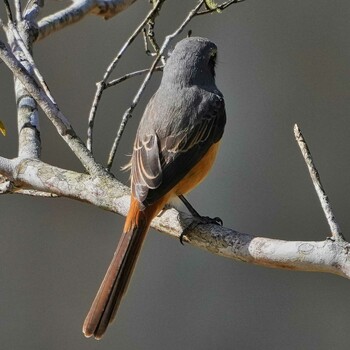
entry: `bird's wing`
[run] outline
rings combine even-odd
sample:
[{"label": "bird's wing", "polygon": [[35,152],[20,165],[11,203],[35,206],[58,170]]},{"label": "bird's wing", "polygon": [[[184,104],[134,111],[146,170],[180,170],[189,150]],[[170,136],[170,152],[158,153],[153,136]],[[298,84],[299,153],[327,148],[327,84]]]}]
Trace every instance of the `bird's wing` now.
[{"label": "bird's wing", "polygon": [[181,180],[182,180],[192,167],[198,163],[212,145],[220,140],[223,133],[226,120],[224,101],[222,97],[217,95],[212,95],[212,98],[205,101],[205,106],[200,106],[198,115],[195,119],[189,117],[183,116],[184,120],[195,120],[192,124],[180,123],[184,126],[171,127],[169,132],[161,137],[156,132],[143,135],[137,135],[134,146],[132,162],[132,189],[133,195],[137,198],[141,205],[145,205],[152,204],[164,195]]}]

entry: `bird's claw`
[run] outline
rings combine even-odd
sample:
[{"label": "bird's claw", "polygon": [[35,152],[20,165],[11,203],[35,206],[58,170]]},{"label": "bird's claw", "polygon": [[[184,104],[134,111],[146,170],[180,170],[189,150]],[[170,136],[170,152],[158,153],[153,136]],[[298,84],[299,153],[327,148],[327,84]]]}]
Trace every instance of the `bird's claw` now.
[{"label": "bird's claw", "polygon": [[211,223],[216,224],[220,226],[223,226],[223,220],[219,217],[214,217],[212,220],[214,221]]},{"label": "bird's claw", "polygon": [[199,225],[204,225],[213,224],[221,226],[223,225],[223,222],[221,218],[217,217],[211,218],[207,216],[193,216],[193,220],[183,231],[180,235],[179,239],[181,244],[184,245],[183,240],[184,236],[186,236],[186,233],[191,230],[196,228]]}]

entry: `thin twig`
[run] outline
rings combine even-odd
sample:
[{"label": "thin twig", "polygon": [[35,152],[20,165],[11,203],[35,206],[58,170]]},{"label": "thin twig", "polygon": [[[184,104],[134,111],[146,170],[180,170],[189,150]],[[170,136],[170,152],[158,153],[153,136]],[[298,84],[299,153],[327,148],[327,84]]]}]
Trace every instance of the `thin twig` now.
[{"label": "thin twig", "polygon": [[[8,27],[11,31],[18,45],[22,51],[33,70],[40,84],[47,95],[53,103],[55,103],[47,84],[44,79],[37,67],[31,54],[18,31],[16,24],[14,22],[10,7],[7,0],[3,0],[5,1],[6,8],[8,15]],[[16,13],[17,21],[22,18],[21,5],[19,0],[15,0],[16,9]]]},{"label": "thin twig", "polygon": [[124,44],[116,56],[107,68],[102,80],[97,83],[97,88],[90,111],[88,120],[87,141],[87,146],[88,150],[92,151],[93,135],[93,130],[94,122],[98,105],[105,87],[107,81],[113,71],[126,50],[140,33],[149,20],[155,16],[159,13],[160,8],[165,0],[158,0],[157,2],[151,10],[129,38]]},{"label": "thin twig", "polygon": [[304,138],[297,124],[295,124],[294,129],[294,134],[308,168],[312,181],[321,204],[323,210],[331,230],[332,235],[332,239],[339,241],[344,241],[344,237],[333,213],[330,203],[329,199],[321,183],[320,177],[318,172],[314,164],[310,151]]},{"label": "thin twig", "polygon": [[8,27],[12,32],[17,43],[19,47],[23,53],[26,59],[32,68],[36,77],[38,80],[41,86],[50,100],[55,104],[57,103],[55,101],[46,82],[38,69],[30,52],[27,47],[18,31],[16,26],[15,25],[12,21],[9,21],[9,25]]},{"label": "thin twig", "polygon": [[6,45],[6,44],[0,41],[0,57],[12,72],[15,77],[19,79],[27,90],[39,104],[45,112],[50,109],[49,117],[53,123],[56,127],[60,135],[65,135],[71,131],[71,126],[69,122],[63,114],[58,110],[57,106],[52,104],[52,102],[44,92],[37,82],[28,72],[22,64],[15,56],[12,52]]},{"label": "thin twig", "polygon": [[[123,76],[113,80],[108,83],[106,83],[105,88],[106,89],[116,85],[130,78],[147,73],[149,72],[150,68],[145,68],[147,69],[144,69],[126,74]],[[164,67],[163,65],[161,66],[159,66],[155,67],[154,71],[162,71]]]},{"label": "thin twig", "polygon": [[[155,38],[154,28],[155,24],[155,23],[154,19],[150,19],[148,23],[148,31],[145,27],[143,31],[145,50],[146,54],[150,56],[156,56],[159,52],[159,46]],[[161,57],[162,65],[166,65],[165,64],[166,61],[164,56]],[[154,52],[151,52],[148,47],[148,42],[150,43],[152,47]]]},{"label": "thin twig", "polygon": [[228,7],[233,4],[240,3],[246,0],[230,0],[225,2],[220,5],[219,5],[214,8],[210,9],[208,8],[205,10],[198,12],[197,15],[204,15],[209,13],[218,12],[225,10]]},{"label": "thin twig", "polygon": [[17,23],[21,22],[23,18],[22,12],[21,1],[22,0],[15,0],[14,3],[15,3],[16,13],[16,17]]},{"label": "thin twig", "polygon": [[182,32],[185,26],[190,22],[193,17],[195,17],[198,11],[204,3],[204,0],[201,0],[189,13],[185,19],[179,27],[171,34],[166,37],[159,51],[159,52],[152,65],[142,84],[136,94],[129,108],[124,112],[120,126],[110,152],[107,164],[107,169],[110,170],[112,166],[117,149],[121,138],[125,129],[126,124],[131,117],[133,111],[137,105],[152,75],[155,68],[169,44],[172,39]]},{"label": "thin twig", "polygon": [[44,6],[44,0],[29,0],[24,10],[23,15],[24,18],[29,21],[35,21],[40,13],[40,8]]},{"label": "thin twig", "polygon": [[10,5],[9,4],[8,0],[3,0],[4,2],[5,7],[7,16],[9,21],[13,22],[13,17]]},{"label": "thin twig", "polygon": [[156,56],[157,52],[151,52],[151,51],[148,46],[148,44],[147,29],[145,28],[144,27],[142,31],[144,44],[145,52],[146,54],[152,57]]},{"label": "thin twig", "polygon": [[81,162],[89,173],[95,175],[104,175],[107,173],[100,164],[96,163],[91,153],[89,152],[84,144],[74,131],[72,126],[68,120],[60,110],[48,97],[36,81],[27,71],[2,41],[0,41],[0,58],[8,67],[16,78],[18,78],[28,92],[37,102],[44,112],[54,125],[58,132]]}]

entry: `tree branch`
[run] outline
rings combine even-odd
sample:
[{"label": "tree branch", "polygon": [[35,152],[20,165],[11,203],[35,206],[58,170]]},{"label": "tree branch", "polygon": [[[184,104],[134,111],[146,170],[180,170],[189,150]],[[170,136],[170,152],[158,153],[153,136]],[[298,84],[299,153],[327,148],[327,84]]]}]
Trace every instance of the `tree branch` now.
[{"label": "tree branch", "polygon": [[219,255],[266,267],[288,269],[301,271],[324,272],[336,274],[350,279],[350,260],[349,256],[350,244],[344,241],[339,241],[327,240],[318,242],[308,241],[286,241],[255,236],[216,226],[209,227],[199,226],[190,234],[190,243],[194,245]]},{"label": "tree branch", "polygon": [[101,16],[106,19],[108,19],[116,15],[125,10],[137,0],[75,0],[70,6],[56,13],[46,17],[39,21],[38,25],[39,31],[38,40],[42,39],[55,32],[79,21],[89,14],[93,14]]},{"label": "tree branch", "polygon": [[21,3],[21,1],[19,0],[15,0],[14,3],[15,3],[16,13],[16,20],[17,22],[21,22],[23,18]]},{"label": "tree branch", "polygon": [[18,47],[18,51],[24,56],[30,67],[29,69],[27,68],[28,73],[34,72],[35,77],[37,78],[41,86],[45,92],[48,97],[50,98],[53,103],[55,103],[54,99],[52,95],[46,82],[38,69],[30,52],[27,46],[30,47],[31,43],[29,38],[31,33],[27,33],[26,29],[22,29],[22,35],[28,38],[27,43],[24,42],[17,28],[18,25],[23,28],[23,23],[19,22],[16,27],[13,22],[9,21],[8,28],[8,38],[11,34],[13,37],[12,41],[14,41]]},{"label": "tree branch", "polygon": [[10,5],[9,4],[8,0],[3,0],[5,7],[7,17],[9,21],[13,21],[13,17]]},{"label": "tree branch", "polygon": [[345,241],[344,236],[342,235],[340,227],[336,220],[328,197],[321,183],[320,176],[315,166],[310,152],[306,142],[297,124],[295,124],[294,129],[294,134],[303,156],[309,171],[310,176],[319,199],[328,223],[330,227],[333,239],[339,241]]},{"label": "tree branch", "polygon": [[[105,89],[106,89],[114,86],[124,81],[133,77],[145,74],[149,72],[150,68],[146,68],[146,69],[139,70],[134,72],[128,73],[121,77],[115,79],[107,83],[106,82]],[[164,66],[162,65],[160,66],[155,67],[154,71],[163,71]]]},{"label": "tree branch", "polygon": [[[198,225],[195,229],[188,229],[185,241],[192,245],[221,256],[236,260],[274,268],[279,268],[303,271],[313,271],[333,273],[350,279],[350,243],[343,241],[327,240],[318,242],[310,241],[286,241],[254,236],[217,225]],[[8,161],[0,158],[0,172],[10,171],[15,187],[26,189],[33,189],[40,192],[51,193],[89,203],[106,210],[112,211],[125,216],[128,210],[130,201],[129,188],[113,178],[106,176],[100,176],[96,177],[58,168],[44,163],[39,160],[16,160]],[[183,213],[171,208],[162,212],[152,223],[152,227],[161,232],[166,233],[174,237],[179,238],[184,229],[192,223],[192,218],[189,214]]]},{"label": "tree branch", "polygon": [[[18,147],[18,155],[21,157],[40,158],[41,144],[39,128],[39,121],[37,105],[35,101],[28,93],[19,80],[15,77],[14,81],[17,106]],[[23,40],[12,20],[12,13],[8,17],[8,23],[6,27],[2,22],[1,25],[5,32],[15,58],[25,69],[29,74],[33,74],[33,66],[27,56],[31,56],[26,46],[30,47],[31,37],[24,28],[21,21],[16,24],[22,29]],[[17,18],[21,17],[20,5],[16,3],[16,12]],[[22,53],[24,49],[27,54]]]},{"label": "tree branch", "polygon": [[[102,209],[121,213],[122,215],[126,214],[126,211],[122,211],[120,206],[117,211],[116,203],[120,197],[127,196],[129,192],[128,188],[108,174],[95,176],[63,169],[49,165],[39,160],[23,159],[13,160],[13,169],[12,176],[14,184],[16,188],[28,189],[57,195],[89,203],[94,205]],[[127,203],[125,209],[127,210]]]},{"label": "tree branch", "polygon": [[149,20],[158,14],[161,7],[165,0],[158,0],[155,4],[138,26],[132,34],[126,41],[113,60],[107,68],[102,80],[97,83],[97,88],[90,111],[88,120],[87,141],[87,148],[92,152],[93,135],[93,131],[94,123],[99,102],[100,102],[103,92],[106,88],[107,81],[123,55],[127,49],[137,37],[144,27]]},{"label": "tree branch", "polygon": [[58,108],[56,104],[48,97],[44,91],[16,58],[3,42],[0,41],[0,57],[12,72],[17,79],[21,82],[29,94],[33,97],[56,128],[58,132],[81,162],[90,174],[105,174],[106,172],[100,164],[96,163],[92,155],[81,140],[75,133],[71,125],[68,120]]},{"label": "tree branch", "polygon": [[[146,50],[147,54],[147,37],[156,52],[156,57],[144,80],[136,94],[130,106],[124,113],[119,127],[108,157],[107,164],[107,170],[111,169],[117,149],[127,123],[139,101],[152,75],[159,60],[162,60],[164,66],[164,53],[171,40],[181,33],[185,27],[193,18],[199,14],[204,14],[212,12],[212,10],[204,11],[199,11],[203,4],[206,4],[205,0],[200,0],[197,4],[188,14],[184,20],[174,32],[166,37],[160,49],[154,38],[154,30],[155,18],[158,14],[165,0],[154,0],[152,9],[141,22],[133,33],[124,44],[114,59],[108,67],[101,81],[97,83],[97,88],[90,111],[88,120],[87,141],[87,148],[92,152],[93,134],[93,130],[97,109],[101,99],[103,92],[106,88],[112,86],[107,81],[110,75],[117,65],[122,56],[141,31],[143,31]],[[215,10],[221,11],[233,4],[245,1],[243,0],[231,0],[217,6]],[[145,27],[148,23],[149,29],[148,34],[145,34]]]}]

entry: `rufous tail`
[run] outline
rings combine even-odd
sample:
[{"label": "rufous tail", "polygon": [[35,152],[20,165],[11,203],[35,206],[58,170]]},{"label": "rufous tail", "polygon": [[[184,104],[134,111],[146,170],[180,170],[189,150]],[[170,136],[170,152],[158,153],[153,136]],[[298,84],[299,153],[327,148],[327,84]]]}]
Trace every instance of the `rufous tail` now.
[{"label": "rufous tail", "polygon": [[126,290],[144,241],[147,232],[154,215],[158,214],[153,212],[155,208],[146,208],[145,211],[140,211],[136,200],[132,197],[131,206],[124,227],[124,232],[119,242],[115,253],[108,269],[102,283],[84,322],[83,328],[83,332],[86,337],[94,336],[97,340],[101,338],[114,318],[121,300]]}]

